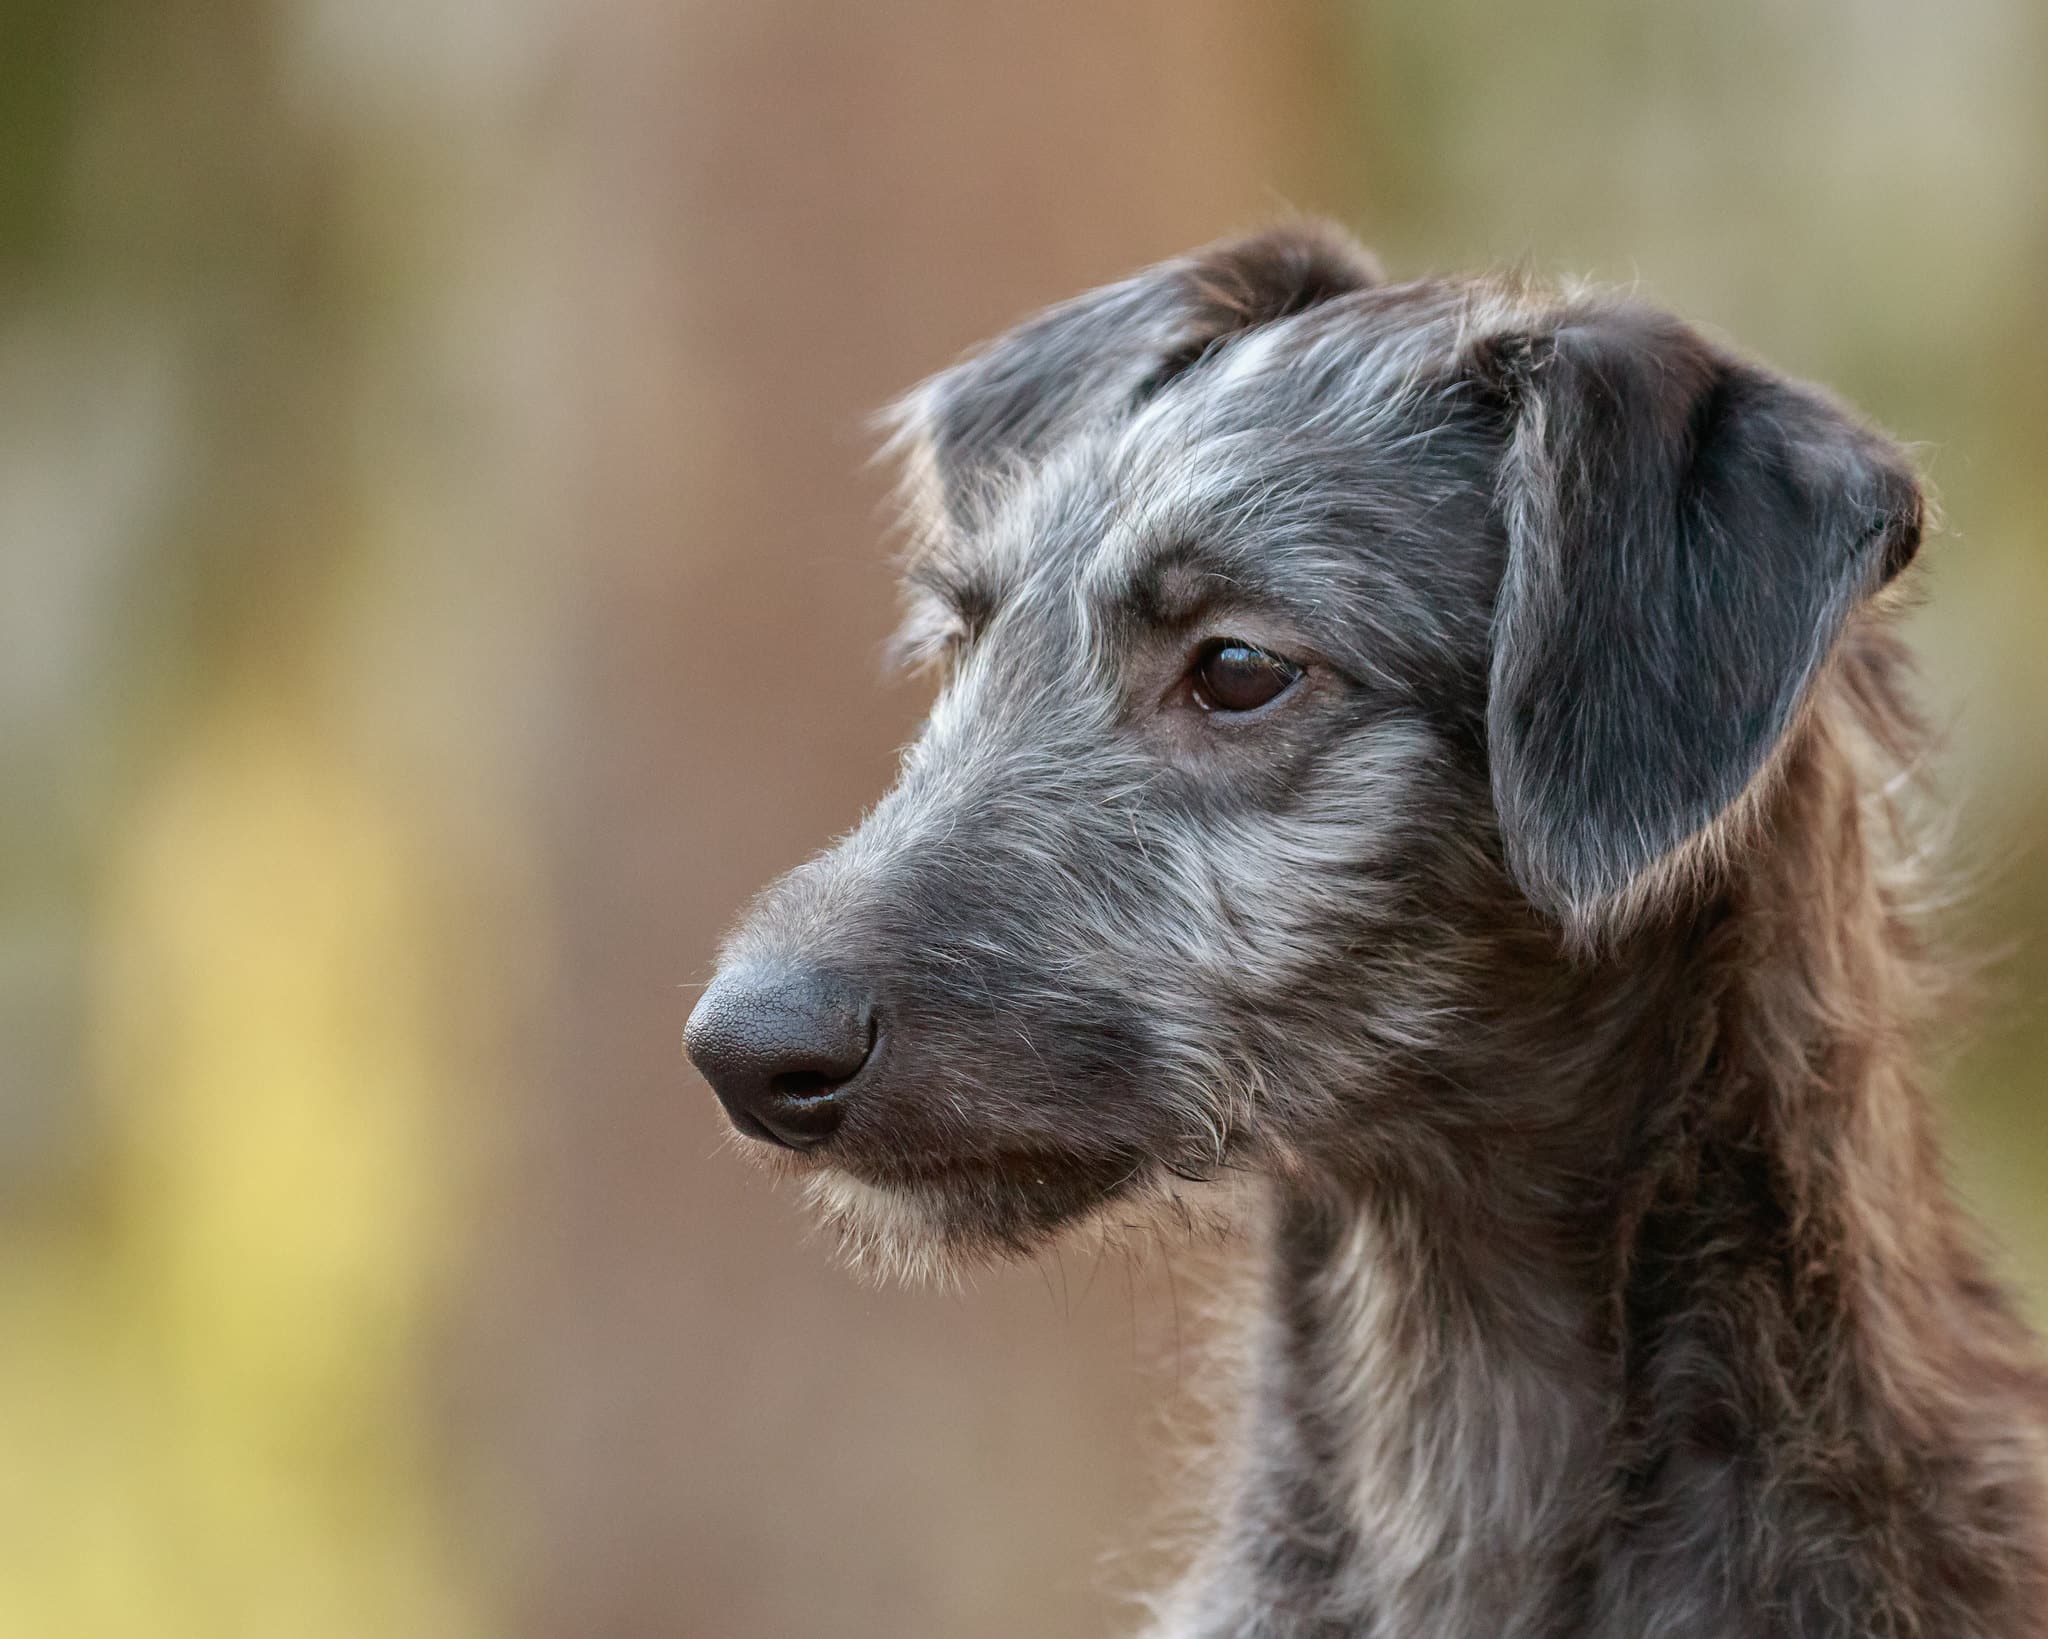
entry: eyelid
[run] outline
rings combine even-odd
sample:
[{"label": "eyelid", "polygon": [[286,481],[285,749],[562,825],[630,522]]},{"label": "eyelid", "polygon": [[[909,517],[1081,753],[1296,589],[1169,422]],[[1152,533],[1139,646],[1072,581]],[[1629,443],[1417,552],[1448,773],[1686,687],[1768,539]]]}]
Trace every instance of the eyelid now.
[{"label": "eyelid", "polygon": [[[1193,703],[1205,712],[1218,717],[1246,719],[1261,716],[1295,690],[1307,674],[1307,667],[1285,655],[1237,636],[1209,639],[1196,650],[1188,675],[1188,686]],[[1210,675],[1210,668],[1223,656],[1235,653],[1251,657],[1262,681],[1275,684],[1271,693],[1248,704],[1232,704],[1218,689],[1218,681]]]},{"label": "eyelid", "polygon": [[1300,664],[1287,653],[1264,642],[1233,632],[1222,632],[1203,640],[1194,651],[1197,656],[1217,654],[1232,649],[1239,649],[1298,668]]},{"label": "eyelid", "polygon": [[1321,672],[1341,685],[1358,690],[1365,690],[1372,686],[1357,673],[1334,660],[1327,649],[1315,645],[1295,628],[1269,637],[1251,634],[1250,628],[1205,622],[1206,632],[1189,649],[1188,665],[1192,667],[1206,650],[1234,642],[1262,652],[1295,668],[1302,673]]},{"label": "eyelid", "polygon": [[1181,670],[1164,698],[1170,698],[1175,690],[1186,688],[1204,653],[1219,644],[1237,642],[1273,656],[1298,669],[1305,677],[1318,675],[1337,688],[1358,695],[1384,695],[1394,686],[1385,679],[1372,677],[1334,659],[1329,649],[1315,643],[1298,627],[1291,625],[1280,631],[1251,618],[1239,624],[1227,609],[1206,610],[1197,628],[1201,634],[1186,645]]},{"label": "eyelid", "polygon": [[1187,666],[1192,670],[1207,658],[1229,648],[1243,648],[1304,672],[1312,667],[1325,664],[1320,654],[1310,651],[1291,635],[1268,637],[1255,634],[1245,627],[1204,622],[1205,631],[1187,648]]}]

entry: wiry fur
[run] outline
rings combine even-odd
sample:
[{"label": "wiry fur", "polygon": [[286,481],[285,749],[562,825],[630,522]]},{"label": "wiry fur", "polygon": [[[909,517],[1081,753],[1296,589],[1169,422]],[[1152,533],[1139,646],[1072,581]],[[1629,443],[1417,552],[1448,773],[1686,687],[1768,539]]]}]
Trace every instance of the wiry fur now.
[{"label": "wiry fur", "polygon": [[[1158,1613],[1160,1639],[1374,1636],[1996,1639],[2048,1636],[2048,1396],[2033,1351],[1946,1195],[1910,1048],[1941,979],[1916,912],[1915,731],[1887,591],[1918,546],[1922,502],[1902,456],[1835,406],[1628,302],[1477,279],[1390,286],[1340,235],[1300,228],[1202,252],[1050,311],[916,392],[898,412],[916,511],[906,648],[943,669],[943,690],[896,786],[848,839],[765,894],[727,960],[830,968],[871,996],[882,1034],[829,1147],[788,1161],[860,1263],[897,1275],[934,1275],[1241,1181],[1266,1268],[1243,1411],[1207,1545]],[[1222,634],[1301,661],[1302,683],[1253,719],[1204,714],[1188,694],[1189,655]]]}]

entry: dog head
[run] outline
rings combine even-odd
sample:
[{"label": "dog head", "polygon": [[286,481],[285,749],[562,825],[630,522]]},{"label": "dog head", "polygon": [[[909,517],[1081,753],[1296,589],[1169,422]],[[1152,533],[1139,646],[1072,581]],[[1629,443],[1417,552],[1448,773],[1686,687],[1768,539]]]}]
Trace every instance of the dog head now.
[{"label": "dog head", "polygon": [[741,1131],[799,1171],[856,1250],[907,1268],[1030,1249],[1067,1224],[1234,1169],[1298,1169],[1451,1120],[1447,1065],[1488,1015],[1487,986],[1508,947],[1586,962],[1608,937],[1714,890],[1712,838],[1768,770],[1853,611],[1912,558],[1922,502],[1904,459],[1821,395],[1758,369],[1661,314],[1603,296],[1536,294],[1488,280],[1386,284],[1365,253],[1329,230],[1294,228],[1207,249],[1050,310],[915,391],[896,414],[915,513],[902,651],[939,672],[939,696],[892,789],[852,835],[768,889],[733,936],[687,1041]]}]

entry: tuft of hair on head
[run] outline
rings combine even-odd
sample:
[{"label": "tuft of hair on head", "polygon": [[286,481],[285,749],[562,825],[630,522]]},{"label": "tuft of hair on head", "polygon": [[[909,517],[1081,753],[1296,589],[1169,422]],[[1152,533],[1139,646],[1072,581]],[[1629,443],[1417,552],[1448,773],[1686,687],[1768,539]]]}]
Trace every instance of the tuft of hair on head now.
[{"label": "tuft of hair on head", "polygon": [[1324,221],[1297,220],[1212,244],[1038,313],[913,389],[877,416],[885,457],[898,463],[902,474],[899,496],[915,554],[920,544],[953,529],[970,528],[1005,481],[1078,433],[1122,420],[1238,337],[1383,281],[1377,261],[1343,230]]}]

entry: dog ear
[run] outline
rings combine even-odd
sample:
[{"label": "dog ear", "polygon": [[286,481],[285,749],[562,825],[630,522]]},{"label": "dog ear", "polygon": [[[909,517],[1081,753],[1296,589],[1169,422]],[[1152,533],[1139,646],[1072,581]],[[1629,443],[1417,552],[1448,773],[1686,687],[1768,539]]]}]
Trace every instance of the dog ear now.
[{"label": "dog ear", "polygon": [[1128,415],[1230,338],[1381,280],[1371,255],[1335,227],[1309,221],[1213,245],[1048,309],[916,389],[887,414],[893,445],[908,455],[913,474],[946,519],[964,523],[1002,476],[1038,459],[1074,432]]},{"label": "dog ear", "polygon": [[1726,355],[1672,318],[1623,305],[1569,310],[1553,324],[1481,343],[1482,363],[1506,400],[1509,427],[1499,489],[1508,552],[1493,623],[1487,732],[1493,792],[1511,870],[1533,903],[1581,938],[1646,885],[1652,870],[1710,827],[1767,765],[1856,603],[1904,569],[1920,543],[1922,493],[1901,450],[1856,423],[1825,396]]}]

